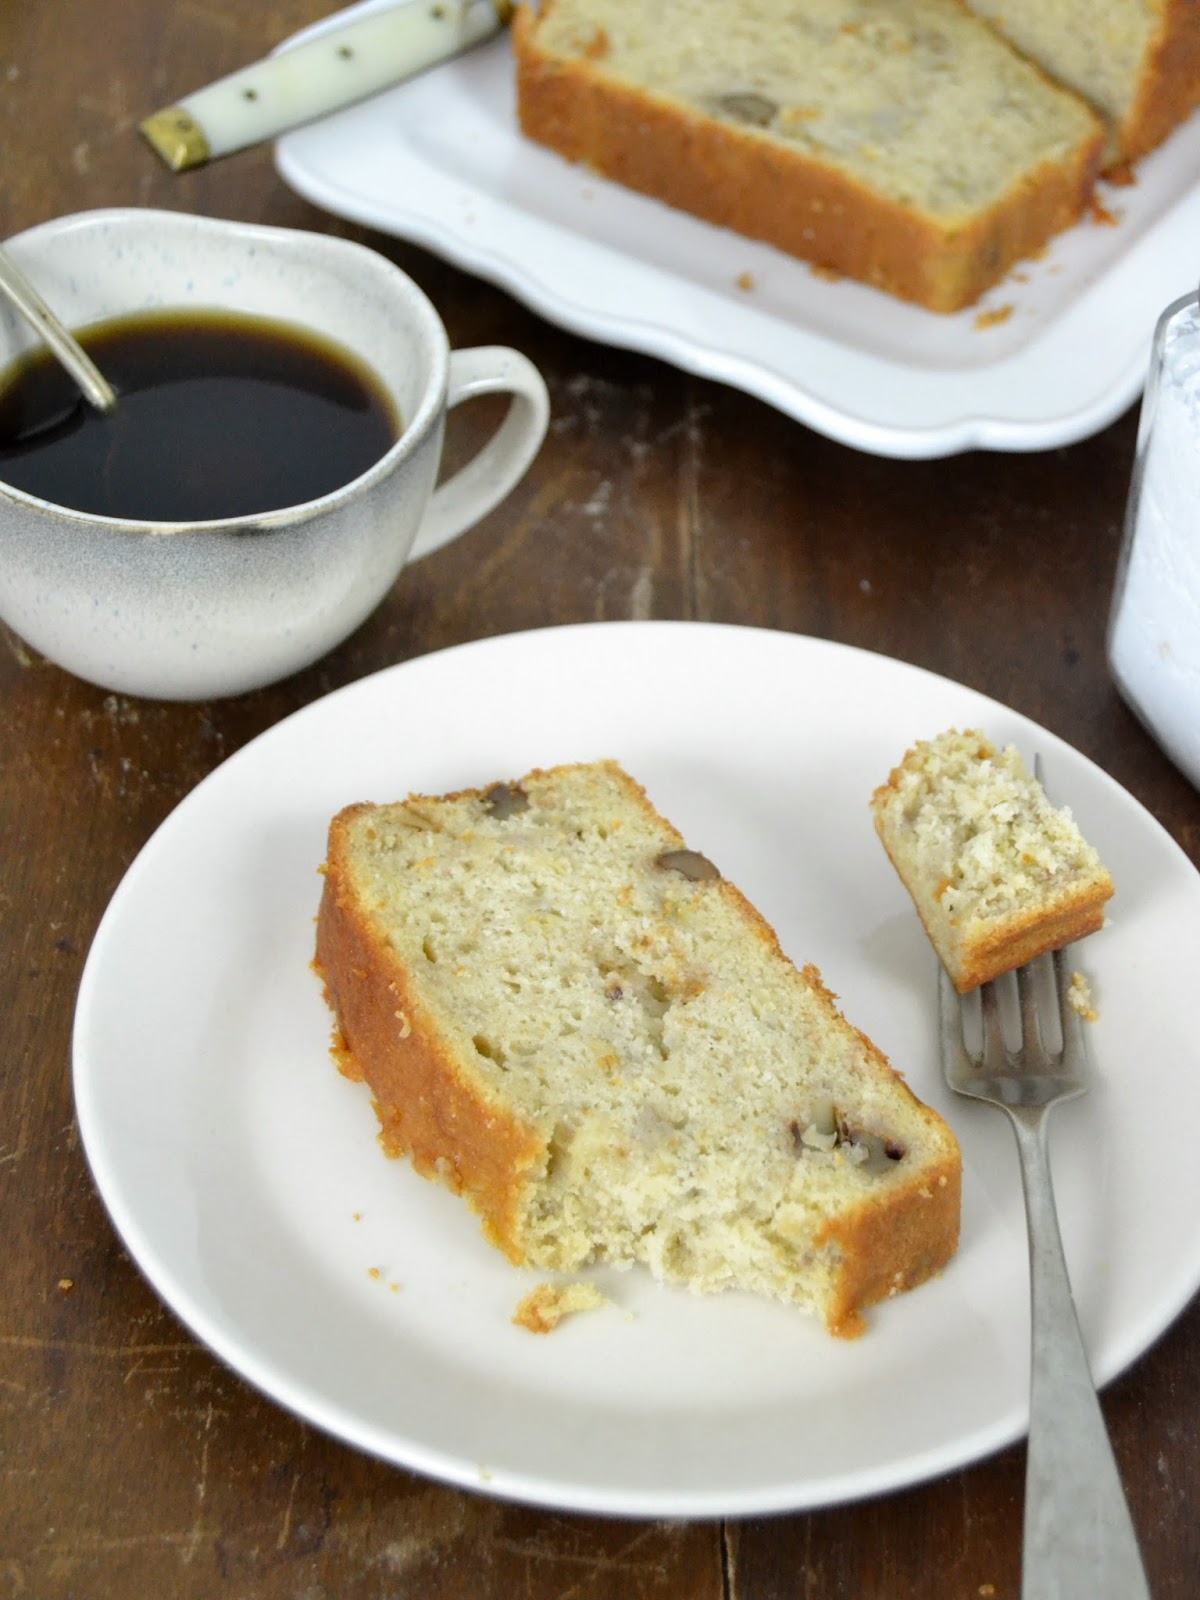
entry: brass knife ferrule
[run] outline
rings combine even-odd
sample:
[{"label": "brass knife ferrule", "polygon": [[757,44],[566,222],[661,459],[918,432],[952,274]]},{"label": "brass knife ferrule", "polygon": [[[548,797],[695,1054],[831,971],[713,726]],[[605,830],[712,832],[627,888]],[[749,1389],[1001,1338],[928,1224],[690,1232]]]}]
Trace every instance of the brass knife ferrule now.
[{"label": "brass knife ferrule", "polygon": [[172,170],[179,172],[203,165],[210,159],[211,151],[203,131],[188,113],[175,106],[153,114],[138,124],[138,130],[156,152]]}]

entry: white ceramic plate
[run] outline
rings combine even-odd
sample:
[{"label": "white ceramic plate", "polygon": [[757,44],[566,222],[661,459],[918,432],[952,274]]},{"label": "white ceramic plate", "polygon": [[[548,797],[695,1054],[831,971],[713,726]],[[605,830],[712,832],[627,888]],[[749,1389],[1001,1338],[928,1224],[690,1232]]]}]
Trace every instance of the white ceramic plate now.
[{"label": "white ceramic plate", "polygon": [[[1055,447],[1090,435],[1118,416],[1141,393],[1155,321],[1166,304],[1195,289],[1195,242],[1200,226],[1200,115],[1138,166],[1136,185],[1101,193],[1114,223],[1090,219],[1064,235],[971,310],[945,318],[847,281],[827,282],[801,263],[597,178],[522,138],[516,126],[510,43],[501,38],[408,83],[289,135],[277,147],[277,168],[290,187],[330,212],[419,243],[503,287],[552,321],[603,342],[657,355],[689,371],[737,386],[835,439],[881,455],[931,458],[978,446],[1015,451]],[[1005,318],[981,327],[980,312]]]},{"label": "white ceramic plate", "polygon": [[[1095,1092],[1058,1113],[1052,1140],[1064,1235],[1087,1342],[1102,1380],[1126,1366],[1170,1323],[1200,1282],[1200,1164],[1180,1156],[1169,1130],[1200,1124],[1200,1057],[1190,999],[1200,938],[1200,877],[1161,828],[1119,786],[1059,740],[979,694],[885,658],[805,637],[695,623],[593,624],[503,637],[411,661],[348,687],[277,725],[214,772],[166,821],[127,874],[101,924],[82,979],[75,1034],[75,1084],[81,1133],[100,1190],[131,1253],[168,1304],[218,1355],[279,1403],[358,1447],[421,1472],[514,1499],[605,1513],[687,1517],[800,1508],[877,1493],[948,1471],[1020,1436],[1027,1418],[1027,1259],[1015,1149],[1002,1115],[951,1099],[936,1067],[934,960],[872,830],[866,800],[912,738],[971,723],[1043,754],[1049,788],[1071,802],[1119,885],[1111,925],[1078,952],[1096,994]],[[511,1324],[514,1306],[536,1281],[489,1248],[462,1202],[380,1154],[366,1090],[339,1077],[328,1055],[330,1020],[310,965],[327,819],[344,803],[475,785],[543,764],[607,756],[623,761],[665,813],[756,900],[795,959],[815,960],[848,1011],[958,1131],[966,1160],[961,1252],[940,1279],[876,1309],[861,1340],[838,1342],[796,1310],[738,1295],[705,1299],[658,1287],[640,1270],[593,1274],[616,1303],[537,1337]]]}]

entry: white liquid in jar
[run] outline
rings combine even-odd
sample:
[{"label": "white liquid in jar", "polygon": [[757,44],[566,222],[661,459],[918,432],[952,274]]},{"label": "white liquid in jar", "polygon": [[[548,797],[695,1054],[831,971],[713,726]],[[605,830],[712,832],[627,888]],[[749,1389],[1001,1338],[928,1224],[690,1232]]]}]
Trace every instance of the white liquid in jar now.
[{"label": "white liquid in jar", "polygon": [[1160,323],[1143,412],[1134,485],[1109,634],[1109,662],[1121,693],[1172,759],[1200,788],[1200,308],[1194,296],[1169,310]]}]

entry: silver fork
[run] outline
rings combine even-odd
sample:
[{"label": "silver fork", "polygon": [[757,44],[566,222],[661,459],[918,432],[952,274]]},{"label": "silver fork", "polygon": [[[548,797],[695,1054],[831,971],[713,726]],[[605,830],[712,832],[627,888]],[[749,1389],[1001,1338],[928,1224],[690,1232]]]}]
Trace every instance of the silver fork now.
[{"label": "silver fork", "polygon": [[1019,1050],[1007,1049],[995,985],[986,983],[980,990],[983,1043],[977,1056],[964,1041],[962,1002],[943,969],[939,975],[941,1055],[947,1084],[960,1094],[1001,1106],[1011,1119],[1019,1152],[1029,1240],[1032,1312],[1032,1359],[1022,1567],[1022,1600],[1151,1600],[1139,1548],[1080,1333],[1058,1226],[1049,1165],[1046,1118],[1053,1104],[1086,1093],[1086,1048],[1080,1019],[1069,1002],[1070,973],[1065,951],[1053,951],[1054,984],[1060,1021],[1061,1049],[1048,1050],[1040,1023],[1034,965],[1016,970],[1021,1039]]}]

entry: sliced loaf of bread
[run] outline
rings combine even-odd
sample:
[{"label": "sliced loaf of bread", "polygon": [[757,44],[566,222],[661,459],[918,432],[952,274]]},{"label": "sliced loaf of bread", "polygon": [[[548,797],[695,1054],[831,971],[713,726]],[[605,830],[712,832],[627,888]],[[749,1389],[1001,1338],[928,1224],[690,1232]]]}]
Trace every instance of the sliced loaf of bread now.
[{"label": "sliced loaf of bread", "polygon": [[486,1236],[517,1263],[572,1272],[590,1263],[645,1264],[662,1280],[702,1291],[744,1289],[807,1307],[839,1336],[861,1331],[863,1308],[937,1273],[957,1248],[961,1156],[941,1117],[917,1101],[875,1046],[845,1021],[814,967],[797,970],[745,897],[654,810],[641,788],[614,763],[541,770],[487,789],[346,809],[331,822],[315,962],[338,1022],[334,1048],[344,1071],[369,1083],[386,1148],[459,1191],[482,1218]]},{"label": "sliced loaf of bread", "polygon": [[539,13],[523,5],[514,19],[519,119],[525,134],[623,184],[829,269],[946,313],[964,307],[1083,214],[1104,142],[1100,122],[1079,99],[1056,85],[954,0],[622,0],[544,0]]},{"label": "sliced loaf of bread", "polygon": [[999,751],[980,732],[949,730],[930,741],[919,741],[875,792],[871,804],[877,833],[912,898],[928,935],[958,991],[965,992],[1052,949],[1062,947],[1100,928],[1114,883],[1094,848],[1084,839],[1068,808],[1054,807],[1014,746]]}]

